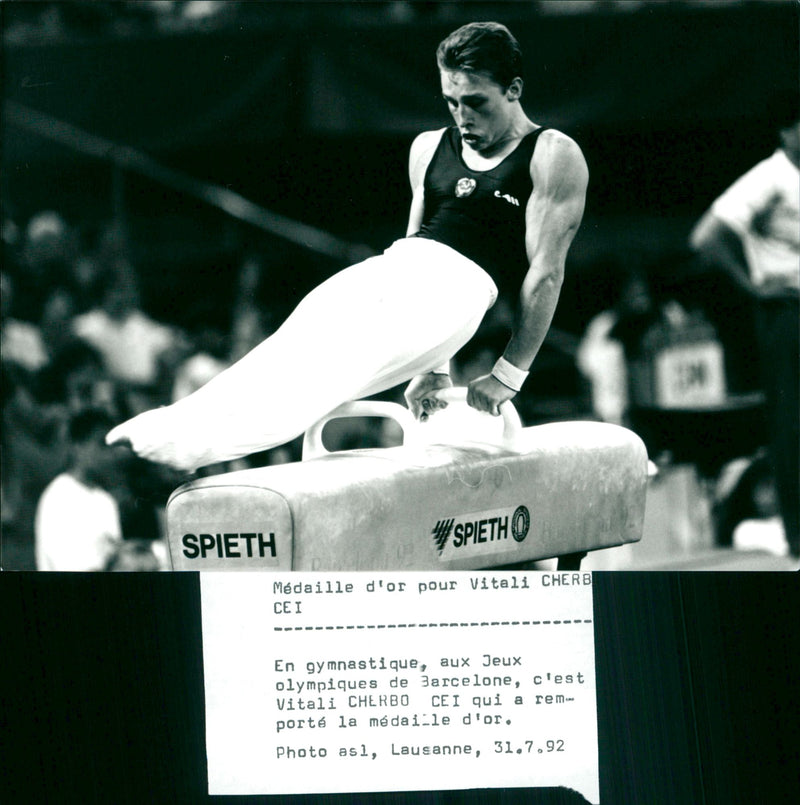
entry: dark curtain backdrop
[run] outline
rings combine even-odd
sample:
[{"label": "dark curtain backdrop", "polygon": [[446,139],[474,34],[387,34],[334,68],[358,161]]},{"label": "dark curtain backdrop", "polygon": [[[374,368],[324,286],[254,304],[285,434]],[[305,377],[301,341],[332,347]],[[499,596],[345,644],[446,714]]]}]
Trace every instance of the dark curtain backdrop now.
[{"label": "dark curtain backdrop", "polygon": [[[183,35],[41,46],[7,44],[4,50],[4,97],[69,121],[101,136],[155,153],[207,144],[225,146],[264,145],[281,136],[413,134],[422,128],[440,126],[445,118],[433,56],[436,44],[451,28],[438,25],[398,25],[377,29],[331,25],[324,28]],[[634,14],[551,17],[509,21],[526,57],[528,112],[558,127],[678,128],[719,121],[766,121],[785,114],[798,95],[798,18],[795,4],[775,5],[752,3],[726,10],[694,9],[676,3]],[[37,155],[37,143],[9,129],[6,159],[20,163]]]}]

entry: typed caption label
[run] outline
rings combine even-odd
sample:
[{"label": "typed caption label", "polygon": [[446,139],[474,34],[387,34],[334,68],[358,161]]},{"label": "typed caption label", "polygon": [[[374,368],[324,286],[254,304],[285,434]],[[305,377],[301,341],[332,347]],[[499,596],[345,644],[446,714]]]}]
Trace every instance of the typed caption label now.
[{"label": "typed caption label", "polygon": [[201,574],[206,703],[206,732],[210,794],[272,794],[514,787],[566,786],[580,791],[592,803],[599,799],[591,573],[469,573]]}]

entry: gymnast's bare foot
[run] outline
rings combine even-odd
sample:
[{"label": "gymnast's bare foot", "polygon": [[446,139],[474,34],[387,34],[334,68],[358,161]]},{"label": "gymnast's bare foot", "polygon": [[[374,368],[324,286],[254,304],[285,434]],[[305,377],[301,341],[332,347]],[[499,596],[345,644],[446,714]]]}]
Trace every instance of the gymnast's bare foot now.
[{"label": "gymnast's bare foot", "polygon": [[[185,473],[192,473],[203,464],[201,453],[201,446],[197,440],[189,440],[186,432],[186,422],[182,422],[173,416],[165,415],[167,408],[159,408],[147,411],[113,428],[105,437],[106,445],[118,447],[124,451],[130,451],[134,456],[163,466],[174,472]],[[179,448],[181,444],[192,446],[189,450]]]},{"label": "gymnast's bare foot", "polygon": [[124,437],[109,442],[110,447],[114,450],[122,465],[127,467],[129,472],[133,473],[138,479],[137,490],[137,495],[147,500],[163,503],[166,498],[175,488],[196,478],[198,473],[175,468],[165,463],[151,461],[138,455],[134,449],[129,439]]}]

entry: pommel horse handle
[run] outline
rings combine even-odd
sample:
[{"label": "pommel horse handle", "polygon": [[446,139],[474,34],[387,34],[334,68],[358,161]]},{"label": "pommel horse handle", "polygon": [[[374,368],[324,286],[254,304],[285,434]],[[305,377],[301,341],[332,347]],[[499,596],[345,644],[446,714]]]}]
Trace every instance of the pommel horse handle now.
[{"label": "pommel horse handle", "polygon": [[410,411],[403,406],[393,402],[363,400],[357,400],[344,403],[333,410],[309,428],[304,435],[302,450],[302,461],[329,454],[322,441],[322,431],[328,422],[335,419],[355,417],[381,417],[394,419],[402,428],[404,439],[408,430],[414,427],[416,423]]},{"label": "pommel horse handle", "polygon": [[[522,429],[522,425],[520,417],[512,402],[508,400],[499,406],[500,415],[503,419],[503,429],[502,440],[503,446],[513,448]],[[466,403],[468,390],[464,387],[450,387],[437,390],[430,395],[434,398],[446,402]]]},{"label": "pommel horse handle", "polygon": [[[404,441],[411,430],[420,426],[408,409],[396,403],[382,401],[359,400],[344,403],[333,410],[309,428],[304,435],[302,450],[302,461],[326,455],[330,452],[324,446],[322,439],[322,431],[328,422],[335,419],[355,417],[382,417],[394,419],[402,428]],[[522,428],[520,417],[510,400],[500,405],[500,412],[504,423],[502,439],[503,446],[513,447]],[[461,387],[453,387],[438,390],[430,396],[448,403],[466,403],[468,389]]]}]

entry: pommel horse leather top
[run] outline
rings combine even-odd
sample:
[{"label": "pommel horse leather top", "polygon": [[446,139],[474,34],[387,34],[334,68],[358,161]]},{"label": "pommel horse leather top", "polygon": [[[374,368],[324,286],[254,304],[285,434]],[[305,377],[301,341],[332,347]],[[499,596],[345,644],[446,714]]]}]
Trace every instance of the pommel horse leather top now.
[{"label": "pommel horse leather top", "polygon": [[[306,432],[301,462],[240,471],[195,480],[175,489],[167,504],[167,528],[171,563],[174,570],[352,571],[485,569],[560,556],[559,569],[576,569],[586,552],[640,540],[643,528],[648,457],[643,442],[632,431],[615,425],[586,421],[552,423],[523,428],[511,402],[501,406],[502,418],[490,417],[464,405],[465,389],[447,389],[441,397],[456,404],[436,413],[427,423],[417,423],[405,407],[392,403],[360,400],[340,406]],[[322,444],[322,430],[330,419],[358,416],[392,417],[400,424],[404,434],[403,446],[328,452]]]}]

